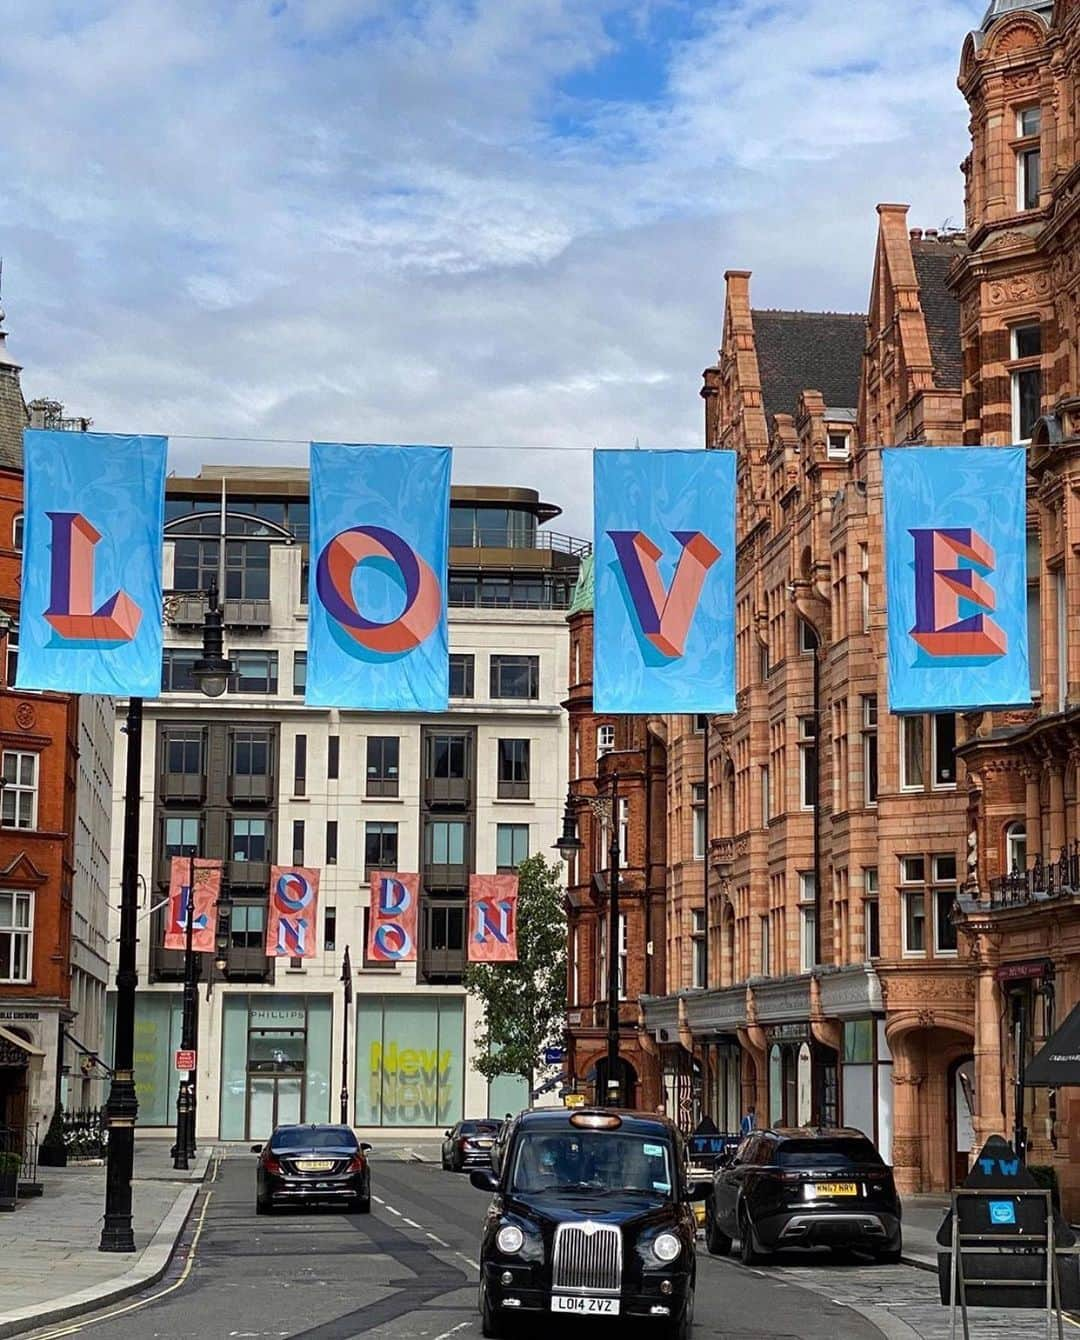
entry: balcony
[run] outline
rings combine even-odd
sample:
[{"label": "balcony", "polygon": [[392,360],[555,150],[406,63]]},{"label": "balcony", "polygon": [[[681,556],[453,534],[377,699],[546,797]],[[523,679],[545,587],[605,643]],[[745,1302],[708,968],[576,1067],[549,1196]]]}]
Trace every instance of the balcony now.
[{"label": "balcony", "polygon": [[256,802],[267,804],[272,799],[273,791],[272,778],[267,774],[247,775],[232,774],[229,779],[229,794],[232,802]]},{"label": "balcony", "polygon": [[1063,848],[1056,860],[1037,861],[1025,870],[1015,870],[1010,874],[990,880],[990,903],[992,907],[1012,907],[1072,896],[1080,892],[1080,843],[1075,842],[1069,847]]},{"label": "balcony", "polygon": [[161,944],[163,929],[160,918],[155,917],[153,939],[150,946],[149,965],[149,982],[182,982],[185,976],[184,965],[185,953],[181,950],[171,950],[163,948]]},{"label": "balcony", "polygon": [[450,891],[457,892],[467,889],[469,880],[469,865],[463,864],[425,864],[422,873],[422,884],[426,893]]},{"label": "balcony", "polygon": [[230,981],[242,981],[273,982],[275,958],[266,955],[264,948],[233,947],[229,949],[225,976]]},{"label": "balcony", "polygon": [[431,948],[423,947],[420,952],[419,972],[423,980],[430,983],[459,983],[466,966],[466,956],[464,946],[456,948]]},{"label": "balcony", "polygon": [[424,801],[429,808],[450,808],[459,809],[466,808],[470,802],[471,784],[468,778],[429,778],[424,780]]},{"label": "balcony", "polygon": [[162,801],[170,802],[201,803],[205,796],[205,776],[201,773],[162,772],[159,778],[159,793]]},{"label": "balcony", "polygon": [[[267,630],[271,625],[271,603],[269,599],[226,599],[223,604],[223,616],[225,627],[257,631]],[[169,592],[166,596],[166,617],[179,629],[202,629],[206,605],[201,593]]]},{"label": "balcony", "polygon": [[266,861],[234,860],[226,862],[230,890],[234,892],[242,888],[256,888],[261,892],[265,892],[268,886],[270,865]]},{"label": "balcony", "polygon": [[500,779],[497,784],[497,798],[502,799],[528,800],[530,795],[530,781],[514,781]]},{"label": "balcony", "polygon": [[227,628],[262,631],[271,627],[271,603],[269,599],[225,599],[223,606],[224,623]]}]

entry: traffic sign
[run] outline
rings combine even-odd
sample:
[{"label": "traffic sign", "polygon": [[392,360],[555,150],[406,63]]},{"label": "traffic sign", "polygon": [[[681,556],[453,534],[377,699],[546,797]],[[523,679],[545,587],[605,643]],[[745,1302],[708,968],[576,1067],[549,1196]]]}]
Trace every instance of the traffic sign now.
[{"label": "traffic sign", "polygon": [[177,1049],[175,1053],[175,1069],[179,1072],[189,1072],[196,1070],[196,1051],[193,1049]]},{"label": "traffic sign", "polygon": [[547,1047],[543,1054],[545,1065],[556,1065],[562,1063],[565,1059],[566,1053],[564,1048],[560,1047]]}]

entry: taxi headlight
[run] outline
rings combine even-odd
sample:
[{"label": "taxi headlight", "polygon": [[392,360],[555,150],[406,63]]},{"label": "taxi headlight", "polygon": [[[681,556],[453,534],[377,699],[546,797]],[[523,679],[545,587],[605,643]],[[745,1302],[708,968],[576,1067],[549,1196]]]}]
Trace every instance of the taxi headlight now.
[{"label": "taxi headlight", "polygon": [[654,1240],[652,1246],[653,1252],[661,1262],[670,1263],[678,1257],[681,1251],[681,1243],[675,1235],[670,1233],[661,1233]]},{"label": "taxi headlight", "polygon": [[497,1231],[496,1244],[499,1250],[505,1254],[516,1254],[524,1244],[524,1234],[520,1228],[515,1225],[505,1225]]}]

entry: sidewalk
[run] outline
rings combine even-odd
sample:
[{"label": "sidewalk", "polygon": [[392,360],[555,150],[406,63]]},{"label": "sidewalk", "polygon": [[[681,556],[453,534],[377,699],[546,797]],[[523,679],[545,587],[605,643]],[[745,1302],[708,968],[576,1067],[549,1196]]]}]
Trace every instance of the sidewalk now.
[{"label": "sidewalk", "polygon": [[903,1197],[902,1210],[903,1258],[909,1265],[936,1272],[938,1247],[936,1239],[937,1232],[950,1205],[949,1196],[912,1195]]},{"label": "sidewalk", "polygon": [[163,1275],[208,1167],[212,1146],[203,1146],[189,1172],[175,1171],[171,1165],[169,1139],[142,1138],[136,1140],[133,1185],[133,1211],[136,1251],[131,1254],[102,1253],[97,1251],[104,1209],[105,1167],[41,1168],[38,1175],[45,1188],[42,1197],[21,1201],[16,1211],[0,1216],[0,1338],[92,1310],[153,1283]]}]

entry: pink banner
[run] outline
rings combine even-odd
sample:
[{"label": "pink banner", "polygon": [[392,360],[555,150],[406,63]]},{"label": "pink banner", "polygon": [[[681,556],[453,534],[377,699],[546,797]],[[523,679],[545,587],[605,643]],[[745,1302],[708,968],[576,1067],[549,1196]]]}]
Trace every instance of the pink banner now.
[{"label": "pink banner", "polygon": [[516,962],[518,957],[517,948],[517,919],[518,877],[514,875],[474,875],[470,876],[469,891],[468,962]]},{"label": "pink banner", "polygon": [[319,871],[313,868],[272,866],[271,871],[266,937],[266,954],[271,957],[308,958],[315,956],[317,947],[317,925],[319,882]]},{"label": "pink banner", "polygon": [[[195,952],[213,952],[215,948],[218,897],[220,893],[222,866],[220,861],[202,858],[194,858],[194,918],[192,932],[192,947]],[[171,861],[168,911],[164,939],[164,948],[178,950],[186,949],[187,913],[192,864],[189,857],[173,857]]]},{"label": "pink banner", "polygon": [[367,957],[369,961],[394,963],[415,961],[417,957],[417,936],[419,889],[419,875],[375,871],[371,878],[371,889]]}]

